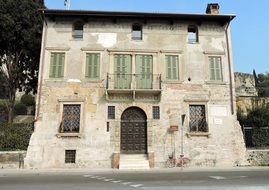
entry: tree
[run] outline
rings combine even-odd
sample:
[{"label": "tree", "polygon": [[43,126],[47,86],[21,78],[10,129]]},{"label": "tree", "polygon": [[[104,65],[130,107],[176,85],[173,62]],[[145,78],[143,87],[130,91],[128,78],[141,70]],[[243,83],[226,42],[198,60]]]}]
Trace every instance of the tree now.
[{"label": "tree", "polygon": [[0,72],[2,75],[6,84],[8,92],[8,100],[7,104],[8,114],[8,120],[11,124],[13,120],[13,114],[16,92],[17,90],[24,91],[27,93],[31,91],[36,92],[38,71],[42,29],[42,16],[37,9],[44,8],[44,0],[0,0]]},{"label": "tree", "polygon": [[258,95],[262,97],[269,97],[269,74],[267,71],[265,74],[261,73],[262,74],[258,74],[258,76],[256,78],[256,87],[258,91]]}]

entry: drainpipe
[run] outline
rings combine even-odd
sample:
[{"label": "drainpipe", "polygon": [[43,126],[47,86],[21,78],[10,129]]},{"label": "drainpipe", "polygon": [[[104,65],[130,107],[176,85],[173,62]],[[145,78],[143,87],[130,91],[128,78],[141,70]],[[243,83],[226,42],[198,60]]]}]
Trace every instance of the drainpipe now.
[{"label": "drainpipe", "polygon": [[231,111],[232,115],[233,115],[235,111],[234,110],[234,99],[233,95],[234,97],[233,86],[233,75],[232,70],[231,59],[230,46],[231,48],[229,41],[229,26],[230,22],[228,22],[225,27],[226,42],[227,46],[227,52],[228,60],[229,76],[229,80],[230,96]]},{"label": "drainpipe", "polygon": [[47,22],[44,13],[44,9],[42,12],[44,18],[43,29],[42,41],[41,50],[40,56],[41,58],[39,70],[39,73],[38,82],[39,80],[38,87],[37,102],[36,107],[35,122],[39,120],[40,116],[40,109],[41,97],[42,85],[43,77],[43,73],[45,62],[45,48],[47,41]]}]

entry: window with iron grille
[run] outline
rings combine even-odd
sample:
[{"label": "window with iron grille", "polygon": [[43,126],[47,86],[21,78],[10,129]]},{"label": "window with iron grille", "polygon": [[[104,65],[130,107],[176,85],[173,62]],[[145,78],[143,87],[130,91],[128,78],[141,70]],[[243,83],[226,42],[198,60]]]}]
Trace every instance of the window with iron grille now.
[{"label": "window with iron grille", "polygon": [[159,106],[154,106],[152,107],[153,111],[152,109],[153,115],[153,119],[160,119],[160,110]]},{"label": "window with iron grille", "polygon": [[60,130],[61,133],[78,133],[80,128],[80,119],[81,105],[79,104],[65,104],[67,105],[63,105],[63,116],[61,125]]},{"label": "window with iron grille", "polygon": [[76,159],[76,150],[65,150],[65,163],[75,163]]},{"label": "window with iron grille", "polygon": [[115,119],[115,106],[108,106],[108,119]]},{"label": "window with iron grille", "polygon": [[190,105],[189,108],[189,122],[190,132],[208,132],[208,128],[206,120],[205,107],[205,105]]}]

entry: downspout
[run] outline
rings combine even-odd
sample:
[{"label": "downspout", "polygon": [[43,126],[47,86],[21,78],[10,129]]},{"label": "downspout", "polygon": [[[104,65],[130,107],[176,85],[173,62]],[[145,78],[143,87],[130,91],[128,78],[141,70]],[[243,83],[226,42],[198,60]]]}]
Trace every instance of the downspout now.
[{"label": "downspout", "polygon": [[41,57],[39,72],[39,77],[38,81],[39,81],[38,85],[38,89],[37,102],[36,107],[35,122],[39,120],[40,116],[40,109],[41,97],[42,85],[43,77],[43,73],[45,62],[45,48],[47,41],[47,23],[46,19],[44,15],[44,10],[42,10],[42,13],[44,17],[43,30],[42,40],[41,51],[40,55]]},{"label": "downspout", "polygon": [[227,48],[228,64],[229,72],[229,82],[230,92],[230,96],[231,112],[233,116],[234,113],[234,101],[233,82],[232,69],[231,60],[230,49],[229,36],[228,31],[230,22],[228,22],[225,27],[225,31]]}]

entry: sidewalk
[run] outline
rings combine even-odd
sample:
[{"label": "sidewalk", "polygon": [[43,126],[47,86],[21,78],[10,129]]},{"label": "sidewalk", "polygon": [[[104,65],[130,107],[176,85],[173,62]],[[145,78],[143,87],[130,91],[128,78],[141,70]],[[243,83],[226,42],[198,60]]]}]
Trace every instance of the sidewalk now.
[{"label": "sidewalk", "polygon": [[121,170],[109,168],[103,169],[81,168],[71,168],[43,169],[0,169],[0,176],[4,174],[56,174],[54,175],[62,174],[66,175],[83,174],[111,173],[160,173],[167,173],[188,172],[218,172],[223,171],[221,172],[251,171],[256,171],[269,170],[269,167],[234,167],[226,168],[222,167],[202,168],[182,168],[176,167],[178,168],[155,168],[147,170]]}]

